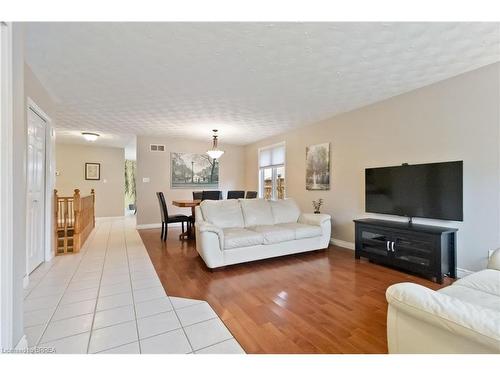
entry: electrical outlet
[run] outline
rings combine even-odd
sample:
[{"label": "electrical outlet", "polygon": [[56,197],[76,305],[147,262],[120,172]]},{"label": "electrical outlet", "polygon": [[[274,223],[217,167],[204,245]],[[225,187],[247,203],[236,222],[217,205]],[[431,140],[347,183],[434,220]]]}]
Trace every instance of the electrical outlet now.
[{"label": "electrical outlet", "polygon": [[148,177],[144,177],[142,180],[143,183],[149,183],[150,182],[150,178]]}]

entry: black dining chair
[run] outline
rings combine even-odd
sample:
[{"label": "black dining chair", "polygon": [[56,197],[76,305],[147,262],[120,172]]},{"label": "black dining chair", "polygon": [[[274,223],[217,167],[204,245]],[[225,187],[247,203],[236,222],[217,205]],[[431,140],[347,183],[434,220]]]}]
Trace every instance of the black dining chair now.
[{"label": "black dining chair", "polygon": [[161,239],[166,242],[168,230],[168,223],[176,223],[180,222],[182,226],[182,232],[184,232],[184,223],[186,223],[189,231],[190,227],[190,220],[188,216],[180,214],[172,215],[168,215],[168,211],[167,206],[163,192],[157,192],[156,194],[159,202],[162,224]]},{"label": "black dining chair", "polygon": [[222,191],[203,191],[202,194],[202,201],[205,200],[221,200],[222,198]]},{"label": "black dining chair", "polygon": [[203,192],[201,191],[194,191],[192,192],[193,198],[193,200],[202,200],[202,196]]},{"label": "black dining chair", "polygon": [[244,198],[245,196],[245,191],[241,191],[239,190],[237,191],[228,191],[227,195],[227,199],[235,199]]},{"label": "black dining chair", "polygon": [[247,191],[246,193],[246,197],[244,198],[249,199],[253,199],[257,198],[258,193],[255,191]]}]

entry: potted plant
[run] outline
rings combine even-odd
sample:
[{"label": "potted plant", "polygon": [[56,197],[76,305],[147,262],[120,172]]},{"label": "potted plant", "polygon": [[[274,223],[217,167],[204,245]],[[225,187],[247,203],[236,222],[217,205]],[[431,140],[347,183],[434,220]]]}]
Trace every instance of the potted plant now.
[{"label": "potted plant", "polygon": [[317,199],[319,200],[313,200],[312,202],[315,214],[320,214],[320,209],[323,203],[323,199],[321,198]]}]

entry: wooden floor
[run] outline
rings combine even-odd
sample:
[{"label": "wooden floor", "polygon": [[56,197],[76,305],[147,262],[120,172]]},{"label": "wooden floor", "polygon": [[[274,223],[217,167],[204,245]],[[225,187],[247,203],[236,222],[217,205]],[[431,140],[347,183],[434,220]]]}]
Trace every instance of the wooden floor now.
[{"label": "wooden floor", "polygon": [[160,242],[160,230],[143,230],[139,231],[158,274],[169,295],[207,300],[215,310],[247,353],[387,353],[385,289],[394,283],[412,281],[434,289],[443,287],[430,281],[371,263],[365,260],[355,261],[353,251],[333,246],[326,250],[282,257],[227,267],[217,271],[210,271],[196,252],[194,240],[178,241],[179,230],[169,228],[169,237],[166,243]]}]

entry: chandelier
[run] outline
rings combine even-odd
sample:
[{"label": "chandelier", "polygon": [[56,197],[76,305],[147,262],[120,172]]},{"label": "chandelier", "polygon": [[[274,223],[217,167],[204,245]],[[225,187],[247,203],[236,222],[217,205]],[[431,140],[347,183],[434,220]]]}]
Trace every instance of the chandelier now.
[{"label": "chandelier", "polygon": [[213,129],[213,142],[212,149],[208,150],[206,153],[213,159],[217,159],[223,155],[224,153],[225,152],[219,149],[218,148],[218,137],[217,133],[218,131],[217,129]]}]

